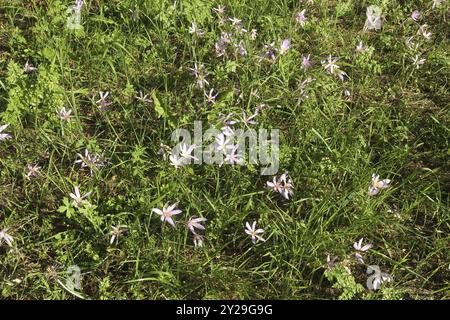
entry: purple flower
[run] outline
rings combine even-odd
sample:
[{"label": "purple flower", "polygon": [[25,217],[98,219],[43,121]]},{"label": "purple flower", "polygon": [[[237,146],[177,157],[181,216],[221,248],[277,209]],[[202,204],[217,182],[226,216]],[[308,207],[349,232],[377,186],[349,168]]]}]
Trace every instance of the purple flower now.
[{"label": "purple flower", "polygon": [[339,70],[339,66],[335,63],[340,59],[338,58],[333,58],[330,54],[326,61],[322,61],[322,63],[324,67],[325,70],[330,73],[333,74],[335,73],[335,70]]},{"label": "purple flower", "polygon": [[356,259],[361,263],[364,264],[363,255],[363,253],[367,251],[373,247],[373,245],[371,244],[362,245],[363,239],[362,237],[359,241],[360,242],[355,242],[353,245],[354,248],[357,252],[354,254]]},{"label": "purple flower", "polygon": [[162,222],[166,221],[171,225],[176,228],[175,223],[172,218],[172,216],[179,214],[183,211],[179,210],[174,210],[176,206],[176,204],[174,204],[166,208],[164,205],[163,209],[153,208],[152,211],[161,216],[161,220]]},{"label": "purple flower", "polygon": [[357,46],[356,48],[356,52],[359,53],[364,52],[367,48],[362,41],[360,41]]},{"label": "purple flower", "polygon": [[306,23],[307,19],[305,15],[306,9],[305,9],[300,12],[296,13],[295,17],[296,23],[299,23],[303,28]]},{"label": "purple flower", "polygon": [[226,153],[226,155],[224,161],[228,163],[233,165],[236,164],[242,164],[244,160],[242,157],[242,156],[237,150],[239,146],[238,144],[234,145],[230,145],[231,153]]},{"label": "purple flower", "polygon": [[284,39],[281,44],[281,46],[279,52],[282,56],[283,55],[290,49],[291,43],[290,39]]},{"label": "purple flower", "polygon": [[243,121],[241,121],[245,124],[249,125],[253,125],[257,124],[257,122],[253,120],[258,114],[257,112],[253,114],[248,117],[247,116],[245,111],[243,111]]},{"label": "purple flower", "polygon": [[87,197],[90,196],[92,192],[89,192],[81,196],[78,186],[74,186],[76,187],[74,189],[75,193],[70,193],[69,196],[73,199],[73,203],[72,203],[75,207],[80,208],[85,202],[86,204],[86,200],[83,200]]},{"label": "purple flower", "polygon": [[27,173],[27,177],[36,177],[38,174],[38,172],[41,168],[42,167],[37,164],[35,164],[33,165],[31,164],[27,166],[28,171]]},{"label": "purple flower", "polygon": [[337,259],[337,257],[332,256],[328,254],[327,257],[327,264],[328,270],[330,270],[335,266],[335,262]]},{"label": "purple flower", "polygon": [[202,29],[197,28],[197,26],[195,22],[192,22],[191,25],[191,27],[189,27],[189,33],[192,34],[196,35],[198,37],[203,37],[205,33],[204,32]]},{"label": "purple flower", "polygon": [[196,145],[195,144],[188,146],[187,144],[183,143],[180,147],[180,155],[183,159],[188,160],[192,159],[198,161],[198,157],[197,159],[196,157],[191,155],[192,151],[196,148]]},{"label": "purple flower", "polygon": [[418,31],[418,34],[422,34],[422,35],[426,40],[430,40],[432,35],[432,33],[428,31],[427,30],[428,26],[429,25],[425,24],[421,26],[420,27]]},{"label": "purple flower", "polygon": [[310,61],[310,55],[308,54],[307,56],[303,56],[302,59],[302,67],[304,70],[308,69],[312,65]]},{"label": "purple flower", "polygon": [[382,272],[381,271],[378,265],[372,265],[368,267],[366,273],[371,276],[368,278],[367,283],[367,288],[372,290],[378,290],[384,282],[391,282],[392,278],[388,273]]},{"label": "purple flower", "polygon": [[287,173],[282,174],[278,180],[276,176],[274,178],[273,176],[273,181],[268,181],[266,182],[267,186],[275,191],[279,192],[285,199],[289,200],[290,195],[292,197],[294,193],[293,190],[294,186],[292,180],[288,177],[288,173]]},{"label": "purple flower", "polygon": [[146,104],[151,104],[152,102],[152,101],[149,97],[148,99],[148,94],[143,95],[142,91],[139,91],[139,95],[137,95],[136,94],[135,99]]},{"label": "purple flower", "polygon": [[373,196],[379,193],[381,189],[385,189],[389,187],[391,182],[391,180],[390,179],[386,179],[380,180],[378,175],[374,173],[373,175],[372,173],[372,183],[370,187],[369,188],[369,193],[368,191],[369,196]]},{"label": "purple flower", "polygon": [[229,20],[238,32],[245,32],[248,31],[242,28],[243,26],[242,20],[234,17],[230,18],[229,19]]},{"label": "purple flower", "polygon": [[375,30],[377,31],[381,29],[382,23],[382,13],[381,8],[375,5],[372,5],[367,8],[366,14],[367,18],[364,27],[364,31],[371,30]]},{"label": "purple flower", "polygon": [[236,49],[238,53],[242,56],[246,56],[247,55],[247,51],[243,42],[244,41],[240,41],[240,43],[236,45]]},{"label": "purple flower", "polygon": [[126,227],[128,226],[123,225],[119,225],[117,226],[111,226],[111,230],[112,229],[109,234],[111,235],[110,242],[111,246],[115,240],[117,245],[119,237],[123,235],[126,230]]},{"label": "purple flower", "polygon": [[11,135],[7,133],[1,133],[5,129],[10,125],[8,124],[7,124],[0,126],[0,142],[2,140],[3,140],[11,138]]},{"label": "purple flower", "polygon": [[218,5],[218,7],[216,8],[211,9],[220,15],[224,14],[225,12],[226,7],[224,6]]},{"label": "purple flower", "polygon": [[0,242],[3,241],[5,241],[7,245],[11,247],[14,240],[13,237],[8,234],[7,235],[8,228],[6,228],[0,231]]},{"label": "purple flower", "polygon": [[206,229],[205,228],[201,223],[207,221],[207,219],[203,217],[198,217],[192,216],[187,223],[187,226],[188,228],[194,235],[197,234],[195,230],[195,228],[202,230]]},{"label": "purple flower", "polygon": [[194,65],[194,68],[189,68],[192,72],[196,79],[196,84],[197,88],[202,89],[204,88],[205,84],[209,86],[209,82],[205,79],[206,75],[203,70],[205,65],[201,64],[198,67],[196,62]]},{"label": "purple flower", "polygon": [[413,59],[412,57],[413,65],[416,66],[416,69],[419,69],[421,65],[423,65],[426,61],[426,59],[424,58],[420,58],[419,54],[418,56],[417,54]]},{"label": "purple flower", "polygon": [[24,67],[24,72],[26,73],[30,73],[38,69],[35,67],[27,60]]},{"label": "purple flower", "polygon": [[91,154],[89,153],[88,149],[85,149],[84,156],[81,154],[77,154],[77,155],[80,159],[76,160],[75,163],[79,163],[81,164],[81,168],[89,168],[91,176],[93,175],[93,170],[95,169],[99,169],[97,168],[104,165],[104,163],[103,154],[101,155],[97,154],[99,153]]},{"label": "purple flower", "polygon": [[203,236],[198,234],[194,234],[193,240],[195,248],[196,247],[202,247],[203,245],[204,238]]},{"label": "purple flower", "polygon": [[224,55],[226,50],[227,44],[224,43],[224,42],[218,41],[220,42],[215,43],[215,53],[217,57],[220,57]]},{"label": "purple flower", "polygon": [[251,226],[247,221],[245,225],[246,227],[245,232],[251,237],[253,244],[256,244],[256,240],[267,241],[259,235],[265,232],[264,229],[256,229],[256,222],[255,220]]},{"label": "purple flower", "polygon": [[66,109],[65,107],[62,107],[61,110],[59,110],[55,109],[57,114],[58,114],[59,118],[64,121],[69,122],[71,117],[72,117],[71,114],[72,110],[71,109],[67,110]]},{"label": "purple flower", "polygon": [[104,111],[112,104],[108,99],[109,92],[108,91],[104,93],[105,92],[100,91],[99,94],[100,98],[96,103],[101,111]]},{"label": "purple flower", "polygon": [[417,22],[419,19],[420,21],[421,15],[420,11],[416,10],[414,10],[411,15],[411,18],[415,21]]},{"label": "purple flower", "polygon": [[274,63],[276,59],[275,53],[275,49],[276,50],[274,46],[275,46],[275,42],[273,42],[269,44],[265,44],[264,47],[265,52],[264,52],[262,57],[258,60],[261,61],[265,58],[267,58],[265,59],[271,58]]}]

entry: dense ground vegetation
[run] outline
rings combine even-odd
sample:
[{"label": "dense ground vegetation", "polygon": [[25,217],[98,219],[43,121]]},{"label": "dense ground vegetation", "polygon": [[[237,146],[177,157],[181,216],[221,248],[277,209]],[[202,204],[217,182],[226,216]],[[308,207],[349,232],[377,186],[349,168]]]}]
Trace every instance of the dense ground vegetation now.
[{"label": "dense ground vegetation", "polygon": [[[449,127],[450,75],[448,1],[345,0],[341,1],[255,0],[170,0],[87,0],[80,4],[82,29],[67,28],[68,8],[75,3],[61,0],[0,0],[0,124],[3,128],[0,153],[0,297],[10,299],[181,299],[318,299],[450,299]],[[279,129],[280,170],[273,176],[262,176],[258,165],[221,165],[191,164],[175,168],[169,157],[172,132],[179,127],[192,131],[194,120],[221,130],[229,117],[240,121],[231,127]],[[286,172],[293,185],[293,194],[280,194],[266,184]],[[379,291],[367,288],[367,266],[376,264],[382,272]],[[376,4],[382,11],[381,28],[367,28],[366,8]],[[181,213],[173,216],[177,228],[162,220],[155,209],[176,203]],[[67,287],[67,269],[76,264],[81,270],[81,289]],[[389,186],[369,196],[373,173],[390,180]],[[244,228],[255,220],[264,231],[254,244]],[[205,218],[196,236],[184,224],[193,216]],[[72,204],[75,186],[85,198]],[[243,118],[243,111],[257,123]]]}]

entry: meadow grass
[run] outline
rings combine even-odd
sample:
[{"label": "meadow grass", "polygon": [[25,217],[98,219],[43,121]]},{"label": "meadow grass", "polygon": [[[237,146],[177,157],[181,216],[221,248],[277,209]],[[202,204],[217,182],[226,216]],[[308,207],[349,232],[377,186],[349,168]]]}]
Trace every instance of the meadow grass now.
[{"label": "meadow grass", "polygon": [[[81,9],[81,30],[67,29],[67,9],[75,3],[61,0],[0,0],[0,125],[9,124],[3,131],[12,137],[0,141],[0,229],[15,239],[10,247],[0,239],[0,297],[8,299],[250,299],[450,299],[450,223],[449,200],[450,183],[449,110],[450,97],[449,6],[445,1],[432,8],[434,1],[391,1],[195,0],[188,1],[148,0],[86,0]],[[288,199],[266,187],[273,176],[261,176],[258,165],[187,165],[177,169],[160,153],[161,143],[172,148],[171,133],[179,127],[192,131],[194,120],[221,129],[221,115],[251,113],[260,105],[254,128],[280,129],[280,167],[277,176],[287,171],[294,184],[294,195]],[[367,265],[377,265],[392,278],[377,291],[366,288]],[[192,233],[183,225],[193,215],[206,217],[203,246],[194,246]],[[383,11],[381,30],[364,30],[367,6],[378,5]],[[182,213],[175,216],[176,228],[164,223],[152,209],[175,203]],[[92,171],[75,162],[84,151],[105,156],[104,164]],[[80,266],[82,289],[74,291],[65,286],[68,266]],[[390,187],[373,196],[367,195],[373,172],[391,181]],[[238,46],[228,45],[223,56],[217,57],[214,49],[223,32],[229,32]],[[364,264],[355,260],[353,244],[361,238],[374,246],[364,254]],[[246,221],[264,229],[264,241],[253,242],[244,231]],[[341,80],[321,65],[330,56],[339,58],[336,63],[347,75]],[[203,64],[208,84],[199,89],[189,68]],[[76,209],[69,195],[77,185],[90,203]],[[101,111],[96,103],[100,92],[109,92],[110,107]],[[110,245],[111,226],[124,225],[125,233]],[[62,121],[55,110],[72,110],[70,121]],[[134,99],[139,90],[148,95],[151,104]],[[218,94],[215,103],[208,103],[206,95],[213,88]],[[273,41],[275,58],[261,57]],[[36,176],[27,176],[30,163],[41,167]],[[290,39],[290,47],[284,55],[279,49],[283,39]],[[305,24],[296,21],[296,14],[305,9]],[[327,255],[337,258],[334,266],[328,268]],[[303,57],[310,55],[311,67],[302,66]],[[193,21],[204,32],[190,33]],[[24,73],[27,60],[37,69]],[[415,22],[410,14],[419,9],[421,17]],[[235,24],[225,16],[242,19],[242,26]],[[220,5],[227,7],[224,14],[212,10]],[[416,56],[426,59],[423,64],[413,64]],[[252,40],[251,29],[257,29],[256,38]],[[365,48],[356,49],[361,41]]]}]

